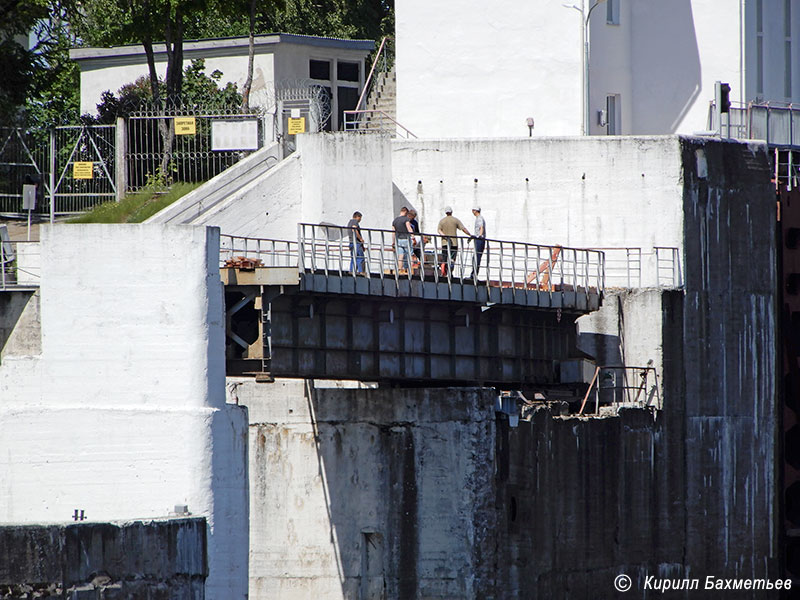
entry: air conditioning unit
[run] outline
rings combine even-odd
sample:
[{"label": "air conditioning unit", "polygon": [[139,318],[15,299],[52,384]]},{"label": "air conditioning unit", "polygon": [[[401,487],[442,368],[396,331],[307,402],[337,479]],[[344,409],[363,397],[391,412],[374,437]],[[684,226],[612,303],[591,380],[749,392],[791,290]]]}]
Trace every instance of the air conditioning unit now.
[{"label": "air conditioning unit", "polygon": [[604,127],[608,124],[607,117],[607,111],[604,109],[600,110],[599,109],[597,113],[598,121],[598,125],[602,127]]}]

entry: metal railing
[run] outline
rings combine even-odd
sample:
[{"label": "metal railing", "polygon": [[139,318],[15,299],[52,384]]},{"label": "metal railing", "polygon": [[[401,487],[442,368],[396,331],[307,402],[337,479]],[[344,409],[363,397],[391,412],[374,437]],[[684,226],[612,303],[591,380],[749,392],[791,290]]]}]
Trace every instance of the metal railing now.
[{"label": "metal railing", "polygon": [[222,267],[227,266],[245,259],[256,262],[257,266],[270,267],[298,267],[298,243],[294,241],[271,239],[250,238],[237,236],[220,235],[220,262]]},{"label": "metal railing", "polygon": [[639,407],[650,406],[661,407],[661,401],[657,371],[650,360],[648,365],[643,367],[627,366],[597,366],[593,377],[585,394],[578,414],[582,414],[590,397],[594,392],[595,408],[595,414],[599,414],[600,404],[607,405],[622,406],[626,405]]},{"label": "metal railing", "polygon": [[708,130],[720,132],[728,137],[763,140],[772,146],[800,148],[800,106],[779,102],[751,102],[745,105],[740,103],[732,103],[727,116],[722,118],[721,125],[717,114],[715,100],[709,103]]},{"label": "metal railing", "polygon": [[655,287],[683,287],[683,277],[680,260],[680,253],[678,247],[654,247],[650,250],[646,250],[639,247],[604,247],[594,249],[603,251],[605,255],[606,285],[610,287],[628,288]]},{"label": "metal railing", "polygon": [[0,245],[0,291],[5,291],[25,289],[35,289],[39,287],[41,267],[40,252],[40,242],[16,241],[1,240]]},{"label": "metal railing", "polygon": [[[476,238],[466,237],[448,238],[444,236],[424,233],[414,234],[412,242],[407,246],[402,242],[398,244],[392,230],[360,229],[364,244],[351,242],[352,229],[340,226],[299,223],[298,230],[300,269],[332,275],[377,277],[381,279],[429,281],[492,287],[547,291],[552,292],[569,290],[602,293],[605,285],[603,251],[549,246],[502,240],[486,239],[484,251],[476,251]],[[363,265],[359,263],[363,252]]]},{"label": "metal railing", "polygon": [[416,135],[385,112],[378,110],[354,110],[350,111],[343,111],[344,119],[344,131],[356,131],[362,133],[388,133],[394,135],[399,135],[407,139],[412,138],[417,138]]}]

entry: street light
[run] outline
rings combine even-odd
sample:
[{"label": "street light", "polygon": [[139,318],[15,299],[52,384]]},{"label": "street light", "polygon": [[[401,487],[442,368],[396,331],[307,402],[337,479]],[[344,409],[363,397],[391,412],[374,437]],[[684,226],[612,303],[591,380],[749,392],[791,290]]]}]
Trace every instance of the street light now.
[{"label": "street light", "polygon": [[582,105],[583,119],[581,131],[581,135],[589,135],[590,121],[590,96],[589,91],[590,87],[589,68],[589,23],[592,12],[599,5],[607,0],[596,0],[589,9],[587,14],[585,11],[583,1],[580,7],[573,5],[562,4],[562,6],[574,9],[581,13],[582,27],[582,37],[581,42],[583,46],[583,57],[582,64],[583,68],[582,83]]}]

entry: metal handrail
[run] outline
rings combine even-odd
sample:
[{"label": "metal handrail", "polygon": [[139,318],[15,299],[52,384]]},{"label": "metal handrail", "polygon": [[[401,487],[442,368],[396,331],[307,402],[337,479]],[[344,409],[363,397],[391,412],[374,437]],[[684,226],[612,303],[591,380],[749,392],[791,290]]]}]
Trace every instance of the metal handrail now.
[{"label": "metal handrail", "polygon": [[367,80],[366,80],[360,96],[356,106],[356,110],[360,110],[364,101],[368,95],[369,88],[371,83],[373,74],[383,51],[388,36],[385,36],[382,40],[377,53],[371,67]]},{"label": "metal handrail", "polygon": [[[652,365],[652,360],[648,365],[643,367],[633,366],[597,366],[588,388],[582,401],[578,414],[582,414],[593,389],[595,393],[595,414],[599,414],[599,407],[601,390],[605,390],[615,399],[619,396],[624,396],[624,403],[635,404],[642,406],[647,406],[651,404],[651,400],[655,398],[658,407],[661,403],[657,370]],[[599,377],[602,372],[609,374],[612,385],[603,385],[605,378]],[[615,377],[617,372],[622,372],[622,383],[618,384]],[[629,383],[629,374],[632,374],[633,383]],[[650,381],[651,374],[653,378],[652,384]]]},{"label": "metal handrail", "polygon": [[239,258],[251,259],[261,261],[259,266],[270,267],[298,267],[298,245],[297,241],[261,238],[252,238],[240,236],[225,235],[220,235],[220,266],[224,267],[228,261],[233,261]]},{"label": "metal handrail", "polygon": [[604,286],[604,253],[596,250],[542,245],[486,238],[483,253],[477,253],[475,247],[476,238],[461,236],[454,238],[422,232],[411,235],[411,265],[404,245],[398,245],[393,230],[360,228],[363,243],[358,249],[351,241],[352,229],[343,226],[300,223],[298,227],[299,265],[302,270],[354,277],[359,275],[359,249],[363,249],[363,275],[386,280],[430,281],[438,283],[507,288],[515,295],[518,291],[535,290],[550,293],[567,290],[602,293]]},{"label": "metal handrail", "polygon": [[[345,130],[348,131],[352,131],[359,130],[358,126],[360,123],[359,115],[376,114],[386,119],[395,125],[395,131],[397,127],[401,129],[405,132],[407,138],[411,137],[416,139],[418,137],[406,127],[401,124],[395,119],[383,111],[379,110],[351,110],[347,111],[343,111]],[[379,132],[384,131],[381,129],[375,130]],[[356,117],[349,120],[348,117]]]}]

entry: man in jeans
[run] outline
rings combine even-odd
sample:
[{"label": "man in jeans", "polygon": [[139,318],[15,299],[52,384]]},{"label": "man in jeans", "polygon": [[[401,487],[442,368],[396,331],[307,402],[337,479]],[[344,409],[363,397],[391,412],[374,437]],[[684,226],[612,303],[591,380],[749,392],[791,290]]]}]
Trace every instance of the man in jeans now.
[{"label": "man in jeans", "polygon": [[475,252],[473,268],[471,279],[476,279],[480,266],[481,261],[486,245],[486,227],[484,218],[481,215],[481,208],[477,206],[472,209],[472,212],[475,217],[474,234]]},{"label": "man in jeans", "polygon": [[[398,263],[399,274],[407,274],[411,266],[411,247],[413,239],[413,229],[408,216],[408,209],[404,207],[400,210],[400,215],[393,220],[392,225]],[[400,257],[402,253],[403,261]]]},{"label": "man in jeans", "polygon": [[349,246],[351,254],[351,260],[349,269],[351,273],[364,274],[364,241],[361,234],[360,223],[362,215],[359,211],[355,211],[352,218],[347,225],[350,230],[349,234],[350,240]]},{"label": "man in jeans", "polygon": [[458,240],[457,233],[459,229],[469,237],[470,234],[461,221],[452,215],[452,209],[449,205],[444,208],[445,216],[438,224],[438,233],[443,236],[442,245],[442,250],[444,254],[448,272],[452,275],[452,268],[456,258],[458,250]]}]

